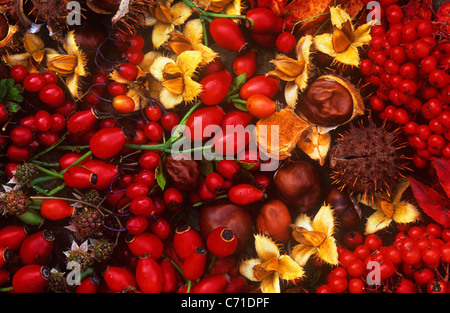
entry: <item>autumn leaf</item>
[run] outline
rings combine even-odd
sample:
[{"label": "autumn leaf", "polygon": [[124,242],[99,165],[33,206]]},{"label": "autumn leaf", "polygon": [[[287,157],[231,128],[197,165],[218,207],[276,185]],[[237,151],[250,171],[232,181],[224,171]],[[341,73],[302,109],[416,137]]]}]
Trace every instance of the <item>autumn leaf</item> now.
[{"label": "autumn leaf", "polygon": [[409,179],[411,187],[413,194],[419,205],[422,210],[434,220],[438,223],[445,227],[450,227],[450,214],[449,210],[450,206],[450,199],[444,195],[410,177]]},{"label": "autumn leaf", "polygon": [[432,20],[432,18],[434,14],[432,7],[432,0],[413,0],[415,1],[410,1],[405,5],[404,10],[404,17],[405,21],[416,20]]},{"label": "autumn leaf", "polygon": [[441,159],[435,158],[437,159],[433,159],[431,163],[434,168],[439,179],[441,185],[445,192],[448,198],[449,197],[450,199],[450,161],[445,159]]},{"label": "autumn leaf", "polygon": [[445,3],[441,5],[441,6],[436,13],[436,21],[443,24],[442,30],[444,33],[449,34],[450,32],[450,2],[445,2]]}]

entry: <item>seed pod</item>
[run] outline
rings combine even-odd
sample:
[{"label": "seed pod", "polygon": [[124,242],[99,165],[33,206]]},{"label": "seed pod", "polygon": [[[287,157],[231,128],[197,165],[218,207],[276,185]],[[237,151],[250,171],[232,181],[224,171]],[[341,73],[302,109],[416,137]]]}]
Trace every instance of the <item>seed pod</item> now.
[{"label": "seed pod", "polygon": [[205,271],[207,256],[207,251],[203,247],[199,246],[195,248],[195,252],[186,259],[181,266],[181,269],[185,278],[191,280],[195,280],[201,277]]},{"label": "seed pod", "polygon": [[239,184],[232,187],[228,190],[228,196],[231,202],[240,205],[248,205],[263,199],[265,195],[263,191],[250,184]]},{"label": "seed pod", "polygon": [[162,271],[164,279],[163,282],[163,288],[162,292],[166,293],[173,292],[175,291],[177,286],[178,280],[178,274],[175,268],[169,259],[163,259],[160,263],[160,267]]},{"label": "seed pod", "polygon": [[187,225],[184,226],[176,227],[173,239],[173,247],[178,258],[183,261],[185,260],[193,254],[198,246],[204,246],[203,239],[199,232]]},{"label": "seed pod", "polygon": [[150,254],[154,259],[158,259],[162,254],[164,250],[164,246],[161,240],[155,235],[148,232],[144,232],[137,235],[129,237],[126,241],[129,248],[133,255],[140,257],[141,255]]},{"label": "seed pod", "polygon": [[72,216],[74,213],[75,207],[69,205],[66,201],[57,199],[45,199],[41,205],[40,210],[41,215],[46,219],[55,221],[63,219]]},{"label": "seed pod", "polygon": [[24,226],[16,225],[9,225],[0,229],[0,246],[7,247],[14,251],[18,250],[23,242],[28,236],[28,227]]},{"label": "seed pod", "polygon": [[238,240],[234,232],[231,228],[222,226],[215,229],[210,233],[207,239],[207,247],[210,252],[214,255],[218,257],[225,257],[230,255],[234,253],[236,249],[238,244]]}]

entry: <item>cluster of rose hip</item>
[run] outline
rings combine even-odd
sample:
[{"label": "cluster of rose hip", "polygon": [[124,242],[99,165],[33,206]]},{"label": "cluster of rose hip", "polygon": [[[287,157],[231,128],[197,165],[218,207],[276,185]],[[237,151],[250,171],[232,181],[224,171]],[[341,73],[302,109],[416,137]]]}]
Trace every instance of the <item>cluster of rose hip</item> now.
[{"label": "cluster of rose hip", "polygon": [[445,228],[434,222],[411,226],[402,225],[393,242],[388,243],[377,234],[372,234],[365,237],[357,231],[350,231],[344,235],[343,241],[344,245],[338,248],[340,265],[334,268],[328,273],[326,282],[317,288],[317,292],[356,293],[392,292],[397,293],[446,293],[449,287],[448,276],[448,268],[450,260],[450,228]]},{"label": "cluster of rose hip", "polygon": [[394,3],[385,8],[385,17],[382,24],[373,26],[371,33],[371,45],[367,59],[362,60],[360,69],[366,80],[376,86],[377,90],[370,99],[371,108],[382,118],[402,126],[408,137],[409,144],[415,151],[413,157],[413,164],[418,168],[428,168],[429,160],[434,156],[450,157],[450,114],[448,105],[450,100],[450,77],[449,73],[450,55],[450,43],[448,37],[444,37],[439,29],[439,24],[429,20],[418,19],[410,20],[406,19],[401,7]]}]

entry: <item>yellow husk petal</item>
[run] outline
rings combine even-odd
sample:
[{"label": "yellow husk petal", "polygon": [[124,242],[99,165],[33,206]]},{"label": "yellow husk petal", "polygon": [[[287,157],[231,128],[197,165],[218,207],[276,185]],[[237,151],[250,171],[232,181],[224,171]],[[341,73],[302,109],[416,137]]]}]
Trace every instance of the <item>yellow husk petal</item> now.
[{"label": "yellow husk petal", "polygon": [[298,87],[300,91],[304,91],[302,90],[306,89],[308,80],[308,72],[306,68],[305,69],[302,74],[298,76],[295,80],[295,83]]},{"label": "yellow husk petal", "polygon": [[262,292],[265,293],[280,293],[279,273],[275,272],[274,273],[270,275],[262,281],[260,287]]},{"label": "yellow husk petal", "polygon": [[295,81],[296,77],[295,76],[291,76],[282,71],[278,69],[277,69],[270,71],[266,74],[269,76],[274,77],[287,82]]},{"label": "yellow husk petal", "polygon": [[312,226],[312,222],[310,217],[306,214],[302,213],[298,215],[294,222],[295,227],[296,226],[305,228],[309,230],[313,230]]},{"label": "yellow husk petal", "polygon": [[242,11],[242,5],[241,0],[234,0],[229,4],[227,5],[225,9],[225,13],[229,15],[240,15]]},{"label": "yellow husk petal", "polygon": [[183,2],[179,2],[170,7],[170,12],[172,16],[172,23],[177,26],[180,25],[184,24],[188,18],[192,15],[192,9],[184,3]]},{"label": "yellow husk petal", "polygon": [[306,264],[310,257],[316,253],[316,247],[308,246],[301,244],[296,244],[292,250],[291,255],[292,259],[301,266],[303,266]]},{"label": "yellow husk petal", "polygon": [[317,249],[316,256],[318,257],[325,262],[332,265],[338,265],[339,261],[338,260],[339,254],[338,256],[337,246],[334,238],[332,237],[328,237]]},{"label": "yellow husk petal", "polygon": [[370,216],[367,219],[365,230],[366,235],[374,233],[389,226],[392,221],[392,219],[387,217],[386,216],[381,210],[377,210],[379,211],[376,211]]},{"label": "yellow husk petal", "polygon": [[327,33],[325,34],[319,35],[314,37],[313,42],[315,46],[316,49],[321,52],[330,56],[334,57],[336,53],[333,47],[332,42],[332,34]]},{"label": "yellow husk petal", "polygon": [[254,235],[255,241],[255,246],[256,252],[259,258],[264,262],[269,260],[274,257],[279,257],[280,255],[278,246],[273,242],[270,238],[263,235],[256,234]]},{"label": "yellow husk petal", "polygon": [[254,258],[252,259],[248,259],[241,262],[239,268],[239,272],[246,278],[252,281],[260,281],[255,277],[254,273],[254,269],[253,271],[254,266],[260,264],[262,260]]},{"label": "yellow husk petal", "polygon": [[168,80],[161,82],[161,85],[172,93],[177,95],[181,95],[183,93],[184,87],[183,78],[181,77],[177,77],[179,78],[176,78]]},{"label": "yellow husk petal", "polygon": [[333,210],[332,211],[331,205],[328,205],[324,204],[319,210],[316,214],[312,222],[312,228],[316,231],[322,232],[328,236],[332,235],[334,232],[334,228],[335,226]]},{"label": "yellow husk petal", "polygon": [[298,278],[303,277],[304,273],[304,271],[302,267],[290,257],[287,255],[282,255],[278,260],[278,270],[279,276],[281,279],[290,280]]},{"label": "yellow husk petal", "polygon": [[191,102],[201,93],[202,89],[202,85],[191,78],[185,75],[184,80],[184,86],[183,97],[184,101],[189,102]]},{"label": "yellow husk petal", "polygon": [[209,47],[202,44],[198,44],[193,47],[193,49],[196,51],[200,51],[202,55],[202,60],[200,64],[201,67],[210,63],[216,59],[218,55],[219,54]]},{"label": "yellow husk petal", "polygon": [[74,98],[80,98],[80,91],[79,80],[79,76],[74,74],[70,74],[72,75],[68,75],[65,80],[67,87]]},{"label": "yellow husk petal", "polygon": [[[294,77],[294,78],[300,75],[303,71],[305,67],[304,63],[294,59],[286,57],[281,57],[270,61],[271,63],[275,65],[276,69],[287,75],[287,76]],[[292,80],[291,78],[289,81]]]},{"label": "yellow husk petal", "polygon": [[294,82],[287,82],[285,86],[284,94],[286,103],[289,108],[294,109],[295,109],[297,100],[298,98],[298,93],[299,89],[296,83]]},{"label": "yellow husk petal", "polygon": [[391,218],[393,216],[394,212],[394,206],[391,202],[382,200],[377,203],[377,207],[384,213],[387,218]]},{"label": "yellow husk petal", "polygon": [[76,40],[74,31],[70,31],[67,36],[63,46],[67,53],[67,54],[72,55],[78,55],[78,54],[80,51],[77,43]]},{"label": "yellow husk petal", "polygon": [[178,55],[176,63],[177,65],[185,75],[191,77],[195,72],[202,60],[202,55],[200,51],[186,51]]},{"label": "yellow husk petal", "polygon": [[352,43],[346,50],[340,53],[335,54],[334,59],[335,61],[348,65],[358,67],[360,64],[360,59],[358,49]]},{"label": "yellow husk petal", "polygon": [[160,52],[156,51],[150,51],[145,54],[143,59],[139,65],[138,65],[143,71],[145,73],[150,71],[150,67],[158,57],[162,56],[162,54]]},{"label": "yellow husk petal", "polygon": [[52,71],[58,72],[61,76],[65,76],[73,73],[77,64],[78,59],[76,56],[70,55],[48,55],[47,68]]},{"label": "yellow husk petal", "polygon": [[31,53],[31,55],[32,61],[37,62],[35,63],[40,64],[43,60],[46,55],[44,50],[38,50]]},{"label": "yellow husk petal", "polygon": [[22,65],[28,68],[29,66],[29,61],[30,55],[27,51],[26,53],[16,54],[7,54],[2,56],[2,60],[11,67],[15,65]]},{"label": "yellow husk petal", "polygon": [[164,79],[164,70],[167,63],[171,63],[175,64],[175,61],[171,59],[166,57],[160,56],[161,57],[157,57],[151,65],[149,70],[153,77],[159,81],[163,81]]},{"label": "yellow husk petal", "polygon": [[187,22],[184,27],[183,33],[185,37],[189,40],[192,45],[201,44],[203,39],[203,31],[202,27],[201,20],[197,18],[198,19],[193,19]]},{"label": "yellow husk petal", "polygon": [[313,126],[311,128],[303,132],[301,137],[297,144],[300,149],[307,154],[310,158],[314,160],[318,160],[320,165],[323,165],[327,156],[330,146],[331,142],[331,138],[328,132],[323,134],[319,134],[317,127]]},{"label": "yellow husk petal", "polygon": [[169,38],[170,37],[169,33],[173,31],[176,27],[172,24],[168,24],[158,21],[153,27],[152,38],[152,42],[155,49],[157,49],[161,47]]},{"label": "yellow husk petal", "polygon": [[31,53],[44,49],[44,43],[39,37],[35,35],[30,33],[26,33],[24,37],[24,39],[23,43],[25,48],[27,52]]},{"label": "yellow husk petal", "polygon": [[312,231],[301,227],[293,226],[293,228],[292,237],[298,242],[307,246],[316,247],[320,246],[326,238],[328,236],[324,233],[319,231],[312,230]]},{"label": "yellow husk petal", "polygon": [[366,45],[370,43],[371,39],[370,31],[372,26],[372,23],[367,23],[358,27],[354,33],[354,39],[353,43],[356,47],[360,47]]},{"label": "yellow husk petal", "polygon": [[174,108],[183,101],[183,96],[174,94],[165,88],[161,88],[160,94],[159,95],[159,99],[160,101],[166,109],[172,109]]},{"label": "yellow husk petal", "polygon": [[332,25],[337,26],[335,27],[341,28],[343,23],[345,23],[347,21],[351,21],[351,17],[350,16],[347,12],[339,7],[330,7],[330,17]]},{"label": "yellow husk petal", "polygon": [[395,205],[395,209],[394,214],[392,218],[397,223],[410,223],[418,221],[420,219],[421,215],[420,211],[413,205],[409,203],[405,202],[402,202]]},{"label": "yellow husk petal", "polygon": [[403,194],[410,185],[410,183],[408,179],[404,179],[396,186],[391,195],[392,199],[392,203],[396,204],[402,202],[400,201]]}]

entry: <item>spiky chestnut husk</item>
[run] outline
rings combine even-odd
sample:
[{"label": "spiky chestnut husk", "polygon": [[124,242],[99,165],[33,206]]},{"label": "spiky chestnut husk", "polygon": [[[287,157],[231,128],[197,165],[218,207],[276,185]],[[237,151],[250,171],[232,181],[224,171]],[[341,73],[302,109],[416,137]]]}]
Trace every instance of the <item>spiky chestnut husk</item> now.
[{"label": "spiky chestnut husk", "polygon": [[[3,14],[2,14],[0,9],[0,54],[5,54],[13,51],[18,49],[19,45],[19,39],[18,41],[19,33],[19,26],[10,24],[7,17]],[[3,73],[3,67],[2,70]]]},{"label": "spiky chestnut husk", "polygon": [[110,259],[115,247],[113,243],[109,241],[104,239],[99,239],[101,240],[96,241],[92,248],[92,257],[100,262],[109,260]]},{"label": "spiky chestnut husk", "polygon": [[372,197],[376,192],[387,191],[400,179],[409,168],[407,167],[408,159],[404,154],[407,143],[402,137],[400,128],[390,131],[385,121],[381,126],[377,126],[373,120],[369,118],[365,126],[361,120],[358,127],[354,123],[350,124],[350,128],[337,139],[334,146],[330,149],[330,168],[332,172],[331,177],[336,185],[343,189],[346,188],[353,194],[361,194],[365,197]]},{"label": "spiky chestnut husk", "polygon": [[103,225],[103,216],[98,210],[90,208],[84,208],[73,217],[73,220],[75,223],[80,239],[85,239],[91,237],[97,237],[102,235]]},{"label": "spiky chestnut husk", "polygon": [[34,179],[39,176],[39,171],[36,165],[32,163],[25,163],[23,164],[19,164],[14,174],[15,179],[19,182],[27,185]]},{"label": "spiky chestnut husk", "polygon": [[83,272],[92,267],[94,263],[90,253],[86,251],[84,251],[80,249],[78,249],[71,251],[67,256],[67,263],[74,262],[80,266],[80,271]]},{"label": "spiky chestnut husk", "polygon": [[125,34],[135,34],[144,27],[145,17],[150,15],[150,8],[156,4],[154,0],[112,0],[108,1],[98,0],[87,0],[88,7],[94,12],[98,14],[110,15],[115,14],[112,18],[112,25],[115,30],[122,32]]},{"label": "spiky chestnut husk", "polygon": [[64,277],[63,273],[57,272],[52,272],[50,277],[49,280],[46,290],[47,293],[69,293],[73,292],[73,288],[67,283],[67,279]]},{"label": "spiky chestnut husk", "polygon": [[12,190],[5,193],[0,202],[0,210],[5,214],[14,214],[19,215],[24,213],[28,210],[29,202],[29,197],[21,190]]}]

